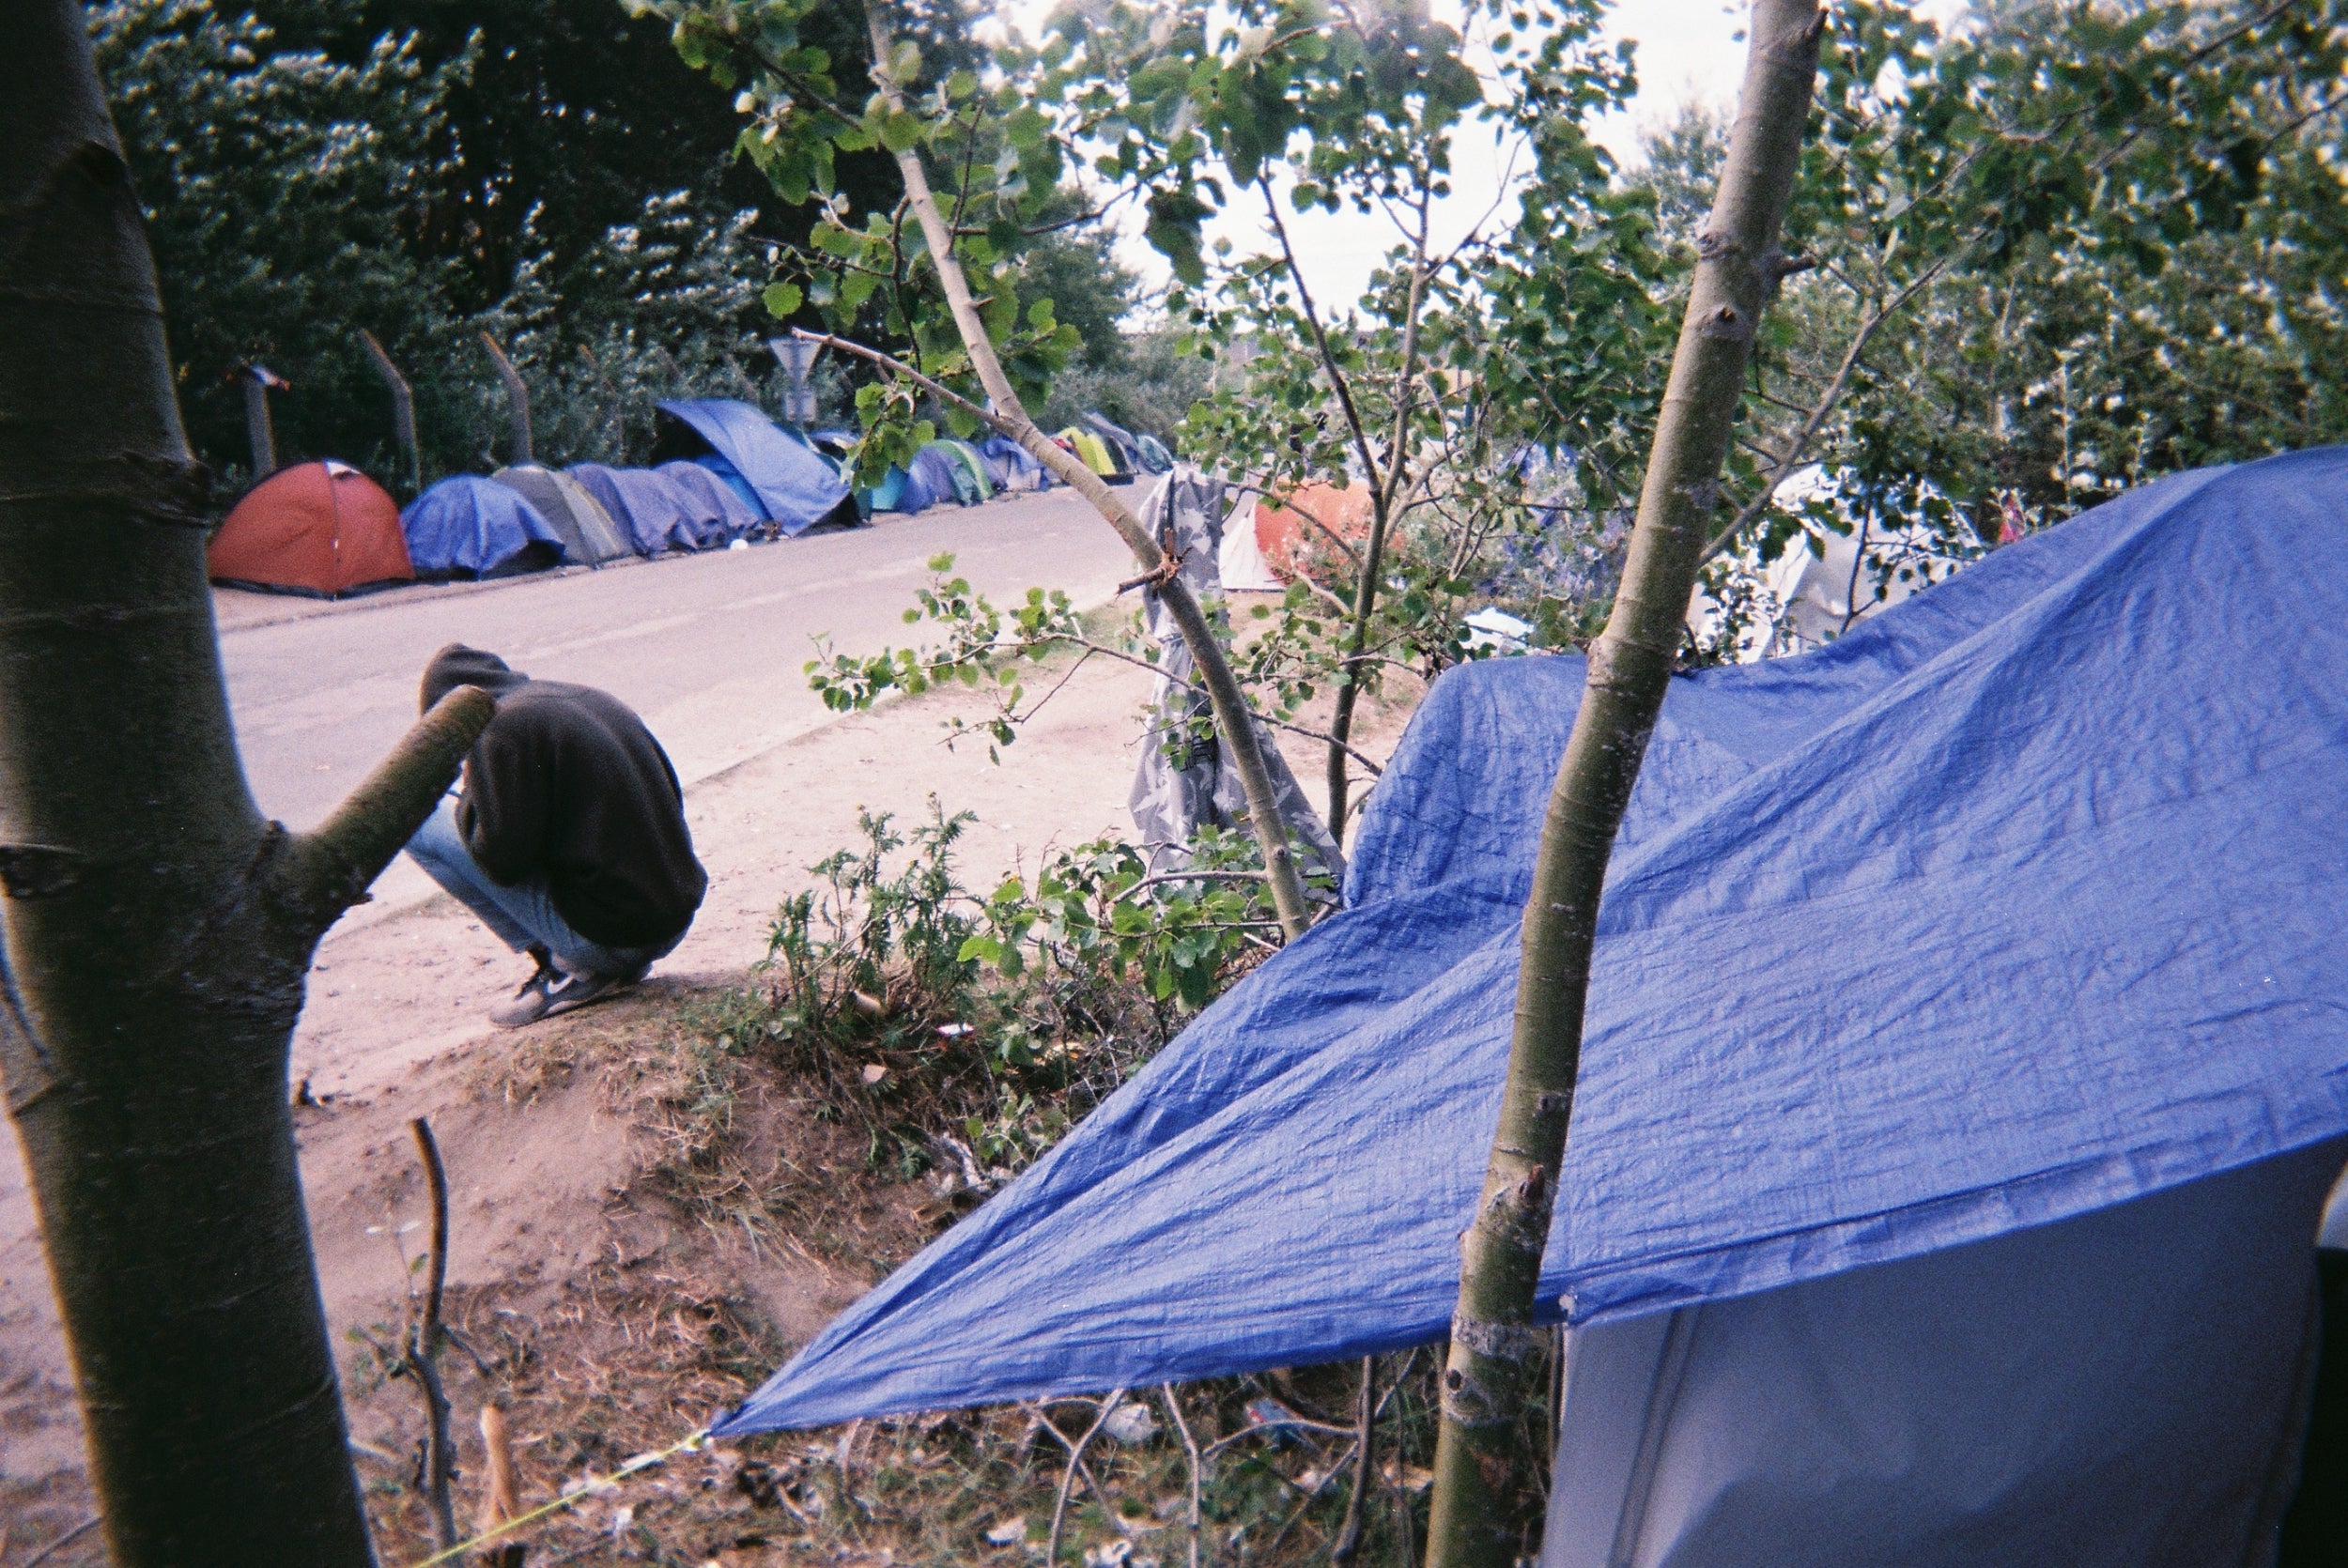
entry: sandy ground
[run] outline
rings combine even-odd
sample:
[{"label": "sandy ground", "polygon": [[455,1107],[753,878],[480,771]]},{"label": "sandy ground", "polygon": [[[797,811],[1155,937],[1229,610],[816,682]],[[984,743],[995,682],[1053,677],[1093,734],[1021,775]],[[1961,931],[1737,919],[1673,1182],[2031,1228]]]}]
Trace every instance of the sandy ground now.
[{"label": "sandy ground", "polygon": [[[338,1337],[393,1316],[405,1287],[400,1225],[415,1218],[417,1182],[404,1120],[429,1113],[450,1149],[458,1239],[452,1264],[458,1283],[562,1278],[608,1247],[620,1258],[660,1246],[655,1221],[612,1205],[641,1161],[641,1132],[610,1115],[590,1086],[573,1085],[519,1103],[479,1096],[480,1075],[512,1060],[538,1030],[503,1035],[486,1025],[485,1011],[523,979],[528,968],[444,895],[338,928],[319,949],[293,1053],[293,1076],[327,1103],[302,1115],[302,1158],[323,1289]],[[933,795],[949,809],[976,812],[958,858],[965,884],[980,890],[1053,849],[1130,827],[1125,807],[1151,677],[1099,657],[1074,672],[996,764],[981,741],[945,746],[947,717],[985,711],[968,693],[939,693],[844,718],[702,780],[687,790],[688,818],[712,885],[691,934],[637,999],[604,1010],[615,1028],[691,983],[723,983],[764,956],[769,918],[780,900],[809,883],[809,865],[857,841],[860,810],[922,817]],[[83,1506],[78,1418],[20,1161],[12,1147],[0,1156],[0,1497],[44,1500],[52,1526]],[[755,1282],[765,1311],[795,1339],[811,1332],[869,1283],[815,1268],[773,1268]],[[1360,742],[1374,756],[1391,751],[1407,708],[1366,703]],[[1282,745],[1309,794],[1318,794],[1321,755],[1312,742],[1288,735]],[[96,1561],[78,1542],[52,1562]],[[17,1550],[0,1534],[0,1566],[21,1560]]]}]

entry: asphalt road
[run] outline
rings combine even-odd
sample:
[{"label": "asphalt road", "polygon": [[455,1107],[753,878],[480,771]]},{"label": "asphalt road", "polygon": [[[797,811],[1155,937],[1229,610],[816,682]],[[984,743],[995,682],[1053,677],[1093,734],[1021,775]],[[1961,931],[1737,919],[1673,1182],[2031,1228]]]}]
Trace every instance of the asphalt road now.
[{"label": "asphalt road", "polygon": [[612,692],[636,708],[666,746],[687,788],[821,724],[829,715],[801,673],[820,633],[843,653],[867,653],[921,638],[901,619],[935,554],[953,552],[957,572],[1001,604],[1033,585],[1064,589],[1081,605],[1104,601],[1132,564],[1117,536],[1078,497],[1066,489],[904,517],[887,515],[874,526],[723,552],[454,589],[403,590],[331,606],[225,592],[217,600],[229,693],[249,778],[260,808],[299,830],[317,822],[415,719],[419,675],[432,653],[454,640],[490,650],[531,675],[586,684]]}]

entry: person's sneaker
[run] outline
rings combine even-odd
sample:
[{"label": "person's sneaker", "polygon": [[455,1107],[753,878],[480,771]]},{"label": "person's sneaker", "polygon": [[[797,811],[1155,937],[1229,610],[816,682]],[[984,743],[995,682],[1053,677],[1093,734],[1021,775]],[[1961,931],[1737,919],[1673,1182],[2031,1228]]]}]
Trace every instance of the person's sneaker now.
[{"label": "person's sneaker", "polygon": [[535,961],[534,973],[517,990],[512,999],[492,1008],[488,1017],[495,1025],[504,1028],[518,1028],[547,1016],[551,993],[570,978],[553,964],[550,955],[543,948],[533,946],[529,951]]},{"label": "person's sneaker", "polygon": [[547,992],[542,1016],[551,1017],[591,1005],[636,984],[641,977],[643,970],[614,975],[567,975]]}]

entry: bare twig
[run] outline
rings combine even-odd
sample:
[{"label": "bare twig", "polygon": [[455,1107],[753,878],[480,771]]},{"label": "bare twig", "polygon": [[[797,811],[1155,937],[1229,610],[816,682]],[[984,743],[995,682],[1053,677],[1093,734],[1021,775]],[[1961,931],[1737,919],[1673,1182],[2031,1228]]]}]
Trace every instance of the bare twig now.
[{"label": "bare twig", "polygon": [[1351,1568],[1361,1544],[1365,1499],[1373,1461],[1375,1374],[1375,1356],[1364,1356],[1360,1367],[1361,1383],[1358,1398],[1354,1471],[1345,1515],[1331,1549],[1331,1568]]},{"label": "bare twig", "polygon": [[1263,1550],[1263,1557],[1268,1560],[1274,1557],[1290,1530],[1300,1520],[1335,1477],[1358,1453],[1359,1444],[1350,1440],[1346,1449],[1327,1472],[1318,1477],[1309,1488],[1299,1486],[1306,1494]]},{"label": "bare twig", "polygon": [[25,1560],[23,1568],[35,1568],[68,1545],[86,1534],[100,1523],[100,1516],[93,1514],[36,1552]]},{"label": "bare twig", "polygon": [[419,1116],[409,1123],[425,1173],[432,1210],[431,1239],[425,1302],[408,1345],[407,1360],[424,1394],[427,1419],[424,1485],[431,1510],[437,1548],[445,1552],[458,1543],[451,1487],[454,1468],[449,1404],[439,1374],[437,1359],[442,1336],[440,1320],[445,1283],[449,1226],[446,1176],[442,1161],[427,1120]]},{"label": "bare twig", "polygon": [[1198,1447],[1182,1413],[1175,1387],[1171,1382],[1162,1385],[1161,1393],[1185,1451],[1188,1466],[1188,1568],[1199,1568],[1202,1524],[1202,1501],[1203,1460]]},{"label": "bare twig", "polygon": [[1264,876],[1260,871],[1245,870],[1205,870],[1190,869],[1145,877],[1119,895],[1113,902],[1120,902],[1150,887],[1163,884],[1209,880],[1219,881],[1261,882]]},{"label": "bare twig", "polygon": [[[1042,1424],[1069,1450],[1069,1463],[1062,1475],[1046,1545],[1045,1560],[1047,1564],[1056,1563],[1068,1499],[1078,1469],[1082,1467],[1084,1451],[1123,1399],[1125,1391],[1120,1388],[1113,1391],[1099,1406],[1094,1419],[1082,1437],[1072,1444],[1046,1418]],[[1104,1509],[1109,1507],[1109,1500],[1088,1473],[1085,1480],[1093,1487]]]},{"label": "bare twig", "polygon": [[1854,335],[1820,398],[1809,410],[1803,423],[1775,457],[1774,467],[1758,493],[1706,546],[1698,565],[1714,558],[1771,506],[1779,490],[1806,459],[1809,444],[1840,400],[1876,331],[1970,246],[1959,246],[1935,262],[1881,307],[1871,312]]}]

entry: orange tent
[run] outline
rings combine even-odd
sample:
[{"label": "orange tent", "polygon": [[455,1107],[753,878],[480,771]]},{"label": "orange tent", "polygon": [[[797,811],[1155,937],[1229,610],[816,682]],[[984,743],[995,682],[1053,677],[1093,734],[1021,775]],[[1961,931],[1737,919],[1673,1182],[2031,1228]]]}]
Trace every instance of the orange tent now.
[{"label": "orange tent", "polygon": [[312,462],[280,470],[248,492],[235,506],[209,546],[209,574],[215,582],[327,597],[415,579],[396,505],[389,494],[357,469],[337,461]]},{"label": "orange tent", "polygon": [[1255,511],[1256,542],[1264,559],[1281,578],[1291,578],[1314,561],[1337,553],[1328,531],[1356,546],[1368,537],[1373,514],[1368,488],[1353,484],[1342,487],[1315,482],[1299,487],[1283,507],[1267,499],[1259,500]]}]

